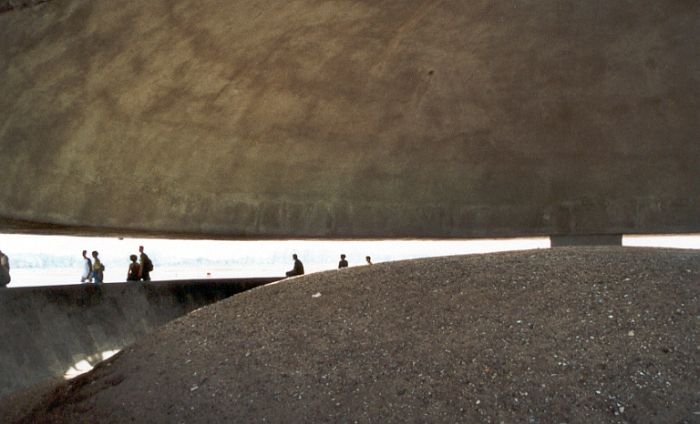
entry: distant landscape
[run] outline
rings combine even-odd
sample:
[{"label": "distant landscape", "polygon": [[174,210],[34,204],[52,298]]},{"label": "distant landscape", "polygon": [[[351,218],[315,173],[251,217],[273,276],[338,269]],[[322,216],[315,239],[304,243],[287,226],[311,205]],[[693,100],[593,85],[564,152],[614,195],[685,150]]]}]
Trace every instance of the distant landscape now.
[{"label": "distant landscape", "polygon": [[548,247],[548,239],[474,240],[459,240],[439,241],[435,240],[317,241],[284,240],[272,241],[189,241],[183,240],[129,239],[0,235],[0,247],[10,256],[12,281],[9,287],[67,284],[79,284],[82,271],[81,251],[94,249],[100,251],[100,258],[105,266],[105,282],[125,282],[130,254],[138,254],[138,245],[146,245],[146,251],[154,262],[153,280],[216,278],[265,277],[283,276],[292,266],[291,254],[297,253],[304,264],[307,273],[336,269],[340,253],[346,254],[350,266],[366,266],[365,256],[370,256],[375,263],[422,257],[480,253],[502,250],[511,250]]},{"label": "distant landscape", "polygon": [[[337,240],[303,240],[233,241],[142,239],[128,239],[0,234],[0,249],[10,257],[12,281],[9,287],[67,284],[79,283],[82,270],[81,250],[99,250],[102,262],[106,265],[105,282],[125,282],[130,254],[138,254],[138,245],[144,245],[155,265],[152,280],[216,278],[267,277],[281,276],[292,267],[291,255],[296,252],[304,264],[307,273],[336,269],[340,253],[346,253],[350,266],[365,266],[365,256],[371,256],[374,263],[426,257],[484,253],[498,251],[549,248],[549,239],[543,238],[448,240],[365,240],[359,241]],[[700,248],[700,235],[677,235],[673,236],[639,236],[625,237],[623,243],[629,246],[651,246],[685,248]]]},{"label": "distant landscape", "polygon": [[[227,259],[210,259],[205,257],[187,258],[172,257],[152,254],[151,257],[155,265],[152,275],[153,280],[254,277],[271,276],[283,276],[286,270],[291,269],[291,256],[277,253],[270,256],[240,256]],[[78,256],[24,253],[12,258],[12,274],[13,282],[10,287],[33,285],[79,284],[82,271],[82,258]],[[106,255],[102,260],[105,266],[105,282],[124,282],[130,261],[127,257],[115,257]],[[303,257],[308,271],[311,272],[334,268],[334,263],[328,261],[325,255],[309,254]]]}]

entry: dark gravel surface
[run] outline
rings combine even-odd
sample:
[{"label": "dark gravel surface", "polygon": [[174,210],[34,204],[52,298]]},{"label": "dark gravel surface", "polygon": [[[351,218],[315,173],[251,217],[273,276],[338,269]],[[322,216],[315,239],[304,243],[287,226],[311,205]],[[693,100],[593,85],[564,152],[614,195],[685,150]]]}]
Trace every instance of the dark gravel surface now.
[{"label": "dark gravel surface", "polygon": [[698,329],[700,322],[700,251],[611,247],[607,248],[564,248],[407,261],[313,274],[253,290],[199,310],[173,322],[98,366],[94,371],[54,389],[11,399],[3,405],[5,422],[147,422],[180,423],[213,422],[299,422],[602,423],[700,423],[700,379]]}]

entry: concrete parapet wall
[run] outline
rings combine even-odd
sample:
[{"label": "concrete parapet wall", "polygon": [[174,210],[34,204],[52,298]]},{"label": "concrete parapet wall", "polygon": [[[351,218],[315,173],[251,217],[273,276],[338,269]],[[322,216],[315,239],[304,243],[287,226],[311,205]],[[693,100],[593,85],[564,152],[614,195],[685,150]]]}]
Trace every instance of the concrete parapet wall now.
[{"label": "concrete parapet wall", "polygon": [[123,284],[85,285],[7,289],[0,290],[0,389],[0,397],[50,378],[62,376],[73,365],[83,360],[92,360],[103,352],[121,349],[161,325],[195,309],[238,293],[276,280],[278,278],[261,278],[234,280],[205,280],[181,282],[160,282]]}]

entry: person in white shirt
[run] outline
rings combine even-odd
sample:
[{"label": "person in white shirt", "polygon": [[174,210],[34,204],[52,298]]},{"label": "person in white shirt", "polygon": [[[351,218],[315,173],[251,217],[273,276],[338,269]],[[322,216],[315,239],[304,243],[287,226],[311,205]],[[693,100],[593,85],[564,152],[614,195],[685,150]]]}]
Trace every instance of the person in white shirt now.
[{"label": "person in white shirt", "polygon": [[81,283],[90,282],[92,282],[92,264],[91,260],[87,257],[87,251],[83,249],[82,254],[84,260],[83,269],[83,271],[81,277]]}]

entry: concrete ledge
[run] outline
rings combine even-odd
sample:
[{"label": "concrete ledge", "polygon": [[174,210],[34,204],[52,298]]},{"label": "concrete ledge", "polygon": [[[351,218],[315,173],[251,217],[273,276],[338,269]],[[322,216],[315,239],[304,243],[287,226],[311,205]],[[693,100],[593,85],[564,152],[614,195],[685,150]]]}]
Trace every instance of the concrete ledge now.
[{"label": "concrete ledge", "polygon": [[0,289],[0,390],[0,397],[50,378],[60,377],[73,365],[83,360],[93,360],[103,352],[120,349],[156,328],[193,310],[246,290],[279,280],[275,278],[217,279],[93,285],[80,285]]}]

